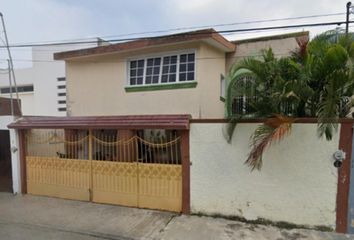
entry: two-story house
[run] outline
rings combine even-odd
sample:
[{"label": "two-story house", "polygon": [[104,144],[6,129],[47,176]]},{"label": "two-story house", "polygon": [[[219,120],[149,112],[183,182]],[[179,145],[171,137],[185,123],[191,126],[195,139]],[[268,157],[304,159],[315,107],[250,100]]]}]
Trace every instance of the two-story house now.
[{"label": "two-story house", "polygon": [[[240,209],[248,209],[247,201],[233,199],[221,206],[219,198],[226,198],[222,191],[234,186],[233,175],[246,180],[250,171],[244,168],[242,161],[249,137],[247,131],[233,149],[222,138],[221,130],[224,123],[224,101],[226,85],[224,77],[232,65],[240,59],[249,56],[259,56],[261,49],[272,48],[276,56],[288,55],[297,48],[299,40],[308,39],[308,32],[295,33],[237,41],[229,41],[213,29],[197,31],[131,41],[84,49],[55,53],[53,59],[65,61],[67,117],[24,117],[9,125],[19,131],[21,159],[21,192],[34,194],[129,206],[167,210],[186,213],[190,213],[191,203],[190,196],[194,193],[194,212],[204,209],[225,213],[221,209],[236,209],[233,204],[240,204]],[[285,210],[279,210],[279,216],[273,217],[273,210],[264,213],[261,208],[255,215],[278,220],[305,223],[295,214],[299,211],[290,212],[292,217],[286,218]],[[221,190],[216,187],[208,189],[216,192],[212,196],[201,187],[199,198],[195,186],[203,186],[204,179],[213,186],[215,177],[228,182]],[[245,171],[238,175],[230,171],[222,164],[216,165],[222,160],[231,165],[230,169],[237,165],[237,171]],[[190,127],[191,119],[207,123],[219,123],[214,125]],[[270,206],[278,206],[279,199],[266,199]],[[288,174],[279,167],[279,171],[286,180],[293,183]],[[334,148],[318,144],[319,152]],[[268,186],[274,186],[272,177],[265,176]],[[246,188],[237,192],[247,197],[250,189]],[[204,178],[197,177],[208,171],[212,173]],[[312,222],[305,222],[311,224],[323,223],[317,218]],[[241,158],[238,162],[230,160],[235,155]],[[330,216],[325,224],[333,220],[332,212],[328,211]],[[289,190],[288,185],[284,185],[284,195]],[[191,163],[195,175],[190,174]],[[259,178],[258,183],[262,182],[264,178]],[[195,182],[190,183],[192,175]],[[207,166],[205,159],[210,159]],[[299,184],[300,188],[307,184]],[[198,148],[204,144],[205,148]],[[224,152],[227,156],[221,157]]]},{"label": "two-story house", "polygon": [[225,89],[225,82],[219,77],[226,74],[233,63],[239,59],[248,56],[254,56],[260,53],[260,50],[271,47],[277,55],[282,56],[287,55],[297,47],[297,38],[308,38],[308,32],[304,32],[238,41],[229,41],[212,29],[196,31],[159,37],[143,39],[92,48],[62,52],[54,54],[54,60],[65,60],[66,66],[67,92],[67,106],[68,116],[136,115],[155,114],[189,114],[194,118],[224,118],[224,104],[222,100]]}]

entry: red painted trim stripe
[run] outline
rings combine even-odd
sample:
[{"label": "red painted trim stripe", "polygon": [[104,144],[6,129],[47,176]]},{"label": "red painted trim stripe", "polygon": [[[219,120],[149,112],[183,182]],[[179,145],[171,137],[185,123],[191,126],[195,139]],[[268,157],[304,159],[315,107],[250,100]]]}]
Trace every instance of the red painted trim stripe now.
[{"label": "red painted trim stripe", "polygon": [[346,159],[343,163],[341,168],[338,169],[338,178],[336,206],[336,232],[343,233],[347,233],[347,225],[348,209],[349,197],[350,179],[350,175],[352,152],[352,144],[353,124],[349,122],[341,124],[340,132],[339,149],[343,150],[346,154]]},{"label": "red painted trim stripe", "polygon": [[190,115],[133,115],[131,116],[99,116],[77,117],[31,117],[27,116],[19,119],[15,122],[8,125],[9,128],[22,129],[44,128],[61,129],[59,128],[70,129],[85,129],[89,128],[94,129],[123,129],[127,130],[144,129],[168,129],[185,130],[189,129],[189,125]]}]

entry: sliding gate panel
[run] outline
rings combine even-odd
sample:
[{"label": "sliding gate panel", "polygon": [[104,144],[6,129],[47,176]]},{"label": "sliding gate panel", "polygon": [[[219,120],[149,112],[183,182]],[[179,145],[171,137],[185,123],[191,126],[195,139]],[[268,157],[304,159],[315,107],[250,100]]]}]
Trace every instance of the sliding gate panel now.
[{"label": "sliding gate panel", "polygon": [[85,154],[88,148],[88,137],[86,133],[73,135],[69,135],[68,132],[61,129],[33,129],[26,132],[26,151],[27,187],[27,192],[31,194],[56,197],[68,199],[90,201],[90,196],[91,165]]},{"label": "sliding gate panel", "polygon": [[27,190],[29,194],[48,196],[77,200],[90,201],[90,196],[89,186],[90,180],[90,162],[86,160],[68,159],[63,159],[51,157],[36,157],[26,156],[27,167]]},{"label": "sliding gate panel", "polygon": [[142,208],[149,208],[172,211],[179,212],[181,211],[182,203],[182,169],[181,165],[163,164],[139,163],[138,166],[139,178],[138,182],[139,186],[139,199],[138,206]]},{"label": "sliding gate panel", "polygon": [[168,138],[152,134],[148,140],[137,135],[133,135],[126,139],[118,139],[116,131],[102,132],[107,135],[102,135],[101,131],[47,130],[32,130],[26,135],[27,143],[26,163],[27,173],[27,189],[30,194],[40,195],[101,203],[116,204],[125,206],[147,208],[181,212],[182,206],[182,172],[180,146],[180,138],[175,135]]},{"label": "sliding gate panel", "polygon": [[137,174],[137,163],[120,162],[100,161],[92,161],[93,175],[93,186],[92,184],[93,201],[103,203],[115,204],[134,207],[138,206],[137,202],[138,197]]}]

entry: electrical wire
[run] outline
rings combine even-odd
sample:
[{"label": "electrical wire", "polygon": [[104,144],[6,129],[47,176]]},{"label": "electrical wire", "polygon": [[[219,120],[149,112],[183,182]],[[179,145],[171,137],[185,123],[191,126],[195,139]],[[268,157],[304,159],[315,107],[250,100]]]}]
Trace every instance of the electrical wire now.
[{"label": "electrical wire", "polygon": [[315,18],[331,16],[335,16],[347,14],[344,12],[340,12],[342,13],[324,14],[314,15],[304,16],[294,17],[280,18],[261,20],[247,21],[241,22],[227,23],[221,24],[209,25],[190,27],[186,27],[174,28],[165,30],[161,30],[146,32],[135,33],[116,35],[110,36],[106,36],[103,38],[118,37],[133,35],[147,34],[154,33],[161,33],[165,32],[176,31],[192,29],[211,28],[216,27],[223,27],[228,26],[241,25],[259,23],[274,22],[279,21],[298,20],[302,19]]},{"label": "electrical wire", "polygon": [[[22,51],[41,52],[56,52],[61,51],[60,49],[56,48],[57,49],[52,48],[48,48],[51,46],[43,46],[46,47],[41,49],[28,47],[18,48],[13,48],[12,51]],[[226,33],[222,35],[225,36],[234,36],[238,35],[251,34],[269,32],[274,32],[279,31],[276,29],[272,30],[272,29],[268,30],[261,30],[246,32],[230,33]],[[97,47],[97,42],[93,43],[92,42],[92,46],[84,46],[86,47],[84,48]],[[69,49],[68,48],[61,50],[64,51],[78,50],[81,48],[77,48]],[[292,29],[281,29],[284,31],[294,31],[294,28],[290,28]],[[302,32],[303,30],[303,28],[298,28],[298,32]],[[0,48],[0,51],[4,51],[4,49]],[[65,48],[65,46],[61,46],[64,48]]]},{"label": "electrical wire", "polygon": [[[41,60],[23,59],[12,59],[16,62],[34,62],[53,63],[60,63],[60,61],[56,60]],[[232,56],[228,56],[227,59],[233,59],[245,57],[255,57],[262,56],[262,54],[260,52],[259,54],[239,55]],[[195,60],[210,60],[223,59],[226,57],[196,57]],[[125,59],[119,59],[121,60],[100,61],[100,63],[112,63],[127,62],[127,60]],[[274,53],[275,56],[289,56],[290,54],[290,50],[289,52],[279,53]],[[97,63],[97,61],[93,61],[85,60],[85,62],[92,63]],[[0,61],[2,60],[6,60],[4,59],[0,59]]]},{"label": "electrical wire", "polygon": [[[318,27],[323,26],[338,25],[345,24],[345,21],[339,21],[335,22],[326,22],[316,23],[304,24],[290,25],[274,26],[255,28],[233,29],[216,31],[214,32],[219,34],[232,33],[247,32],[263,30],[284,29],[298,28],[309,27]],[[136,40],[157,39],[161,38],[170,37],[180,36],[203,35],[207,33],[200,31],[194,31],[196,32],[191,32],[168,35],[149,37],[125,38],[118,39],[114,39],[110,40],[111,43],[118,42],[123,42]],[[93,43],[97,43],[97,41],[76,41],[71,42],[59,42],[49,43],[27,44],[15,44],[8,47],[13,48],[34,47],[41,46],[52,46],[69,45],[73,45]],[[349,21],[349,23],[354,23],[354,21]],[[0,48],[5,48],[5,46],[0,46]]]},{"label": "electrical wire", "polygon": [[[187,27],[169,28],[169,29],[150,31],[129,33],[117,35],[111,35],[98,37],[80,38],[63,40],[51,41],[47,41],[41,43],[66,42],[84,40],[94,39],[101,38],[106,38],[130,36],[147,34],[151,34],[171,32],[185,30],[199,29],[206,28],[223,27],[228,26],[243,25],[259,23],[274,22],[282,21],[297,20],[313,18],[328,17],[335,16],[344,15],[347,13],[343,12],[338,13],[324,14],[312,15],[293,17],[282,18],[268,19],[248,21],[240,22],[226,23],[210,25],[203,25]],[[29,42],[31,43],[26,43],[29,44],[36,44],[36,42]]]}]

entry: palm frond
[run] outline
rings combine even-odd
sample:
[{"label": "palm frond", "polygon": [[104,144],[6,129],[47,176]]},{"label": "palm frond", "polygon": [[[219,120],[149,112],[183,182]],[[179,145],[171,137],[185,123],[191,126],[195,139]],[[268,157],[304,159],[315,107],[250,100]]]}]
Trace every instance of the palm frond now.
[{"label": "palm frond", "polygon": [[321,101],[318,108],[318,133],[319,137],[323,137],[324,134],[327,140],[331,140],[334,132],[337,128],[337,125],[339,118],[338,114],[339,112],[340,97],[337,93],[338,90],[335,81],[337,79],[330,79],[326,85],[324,93],[322,95]]},{"label": "palm frond", "polygon": [[269,119],[263,124],[257,127],[250,140],[250,144],[251,150],[245,163],[246,164],[251,167],[251,171],[256,170],[254,169],[260,170],[263,164],[262,160],[262,156],[266,148],[277,142],[281,140],[291,132],[291,128],[292,124],[296,119],[286,117],[278,114],[273,118]]},{"label": "palm frond", "polygon": [[[291,120],[283,119],[284,115],[292,119],[298,117],[318,117],[318,133],[319,137],[326,136],[327,141],[331,139],[338,126],[339,117],[347,117],[353,105],[354,85],[354,34],[345,35],[336,31],[328,31],[317,36],[310,41],[305,38],[298,42],[299,48],[288,57],[276,58],[271,49],[262,50],[262,56],[257,58],[251,57],[243,59],[234,65],[229,75],[232,83],[228,88],[226,106],[227,117],[230,121],[228,128],[228,141],[231,141],[232,134],[235,130],[237,119],[232,113],[232,108],[235,98],[237,104],[241,104],[246,115],[238,116],[244,118],[251,117],[272,118],[256,129],[250,140],[251,150],[246,161],[252,170],[262,168],[262,155],[266,148],[279,141],[290,132]],[[242,72],[255,80],[252,84],[253,92],[243,87],[240,75]],[[248,109],[252,109],[252,115],[250,115]],[[237,101],[241,96],[241,100]]]},{"label": "palm frond", "polygon": [[324,88],[321,94],[320,103],[319,101],[317,116],[318,114],[318,133],[319,137],[325,136],[327,140],[331,140],[334,132],[337,131],[339,117],[346,114],[343,107],[343,95],[353,82],[348,77],[348,68],[347,63],[349,56],[345,49],[341,45],[336,44],[326,50],[328,51],[325,54],[324,61],[324,65],[327,66],[326,73],[326,83]]}]

